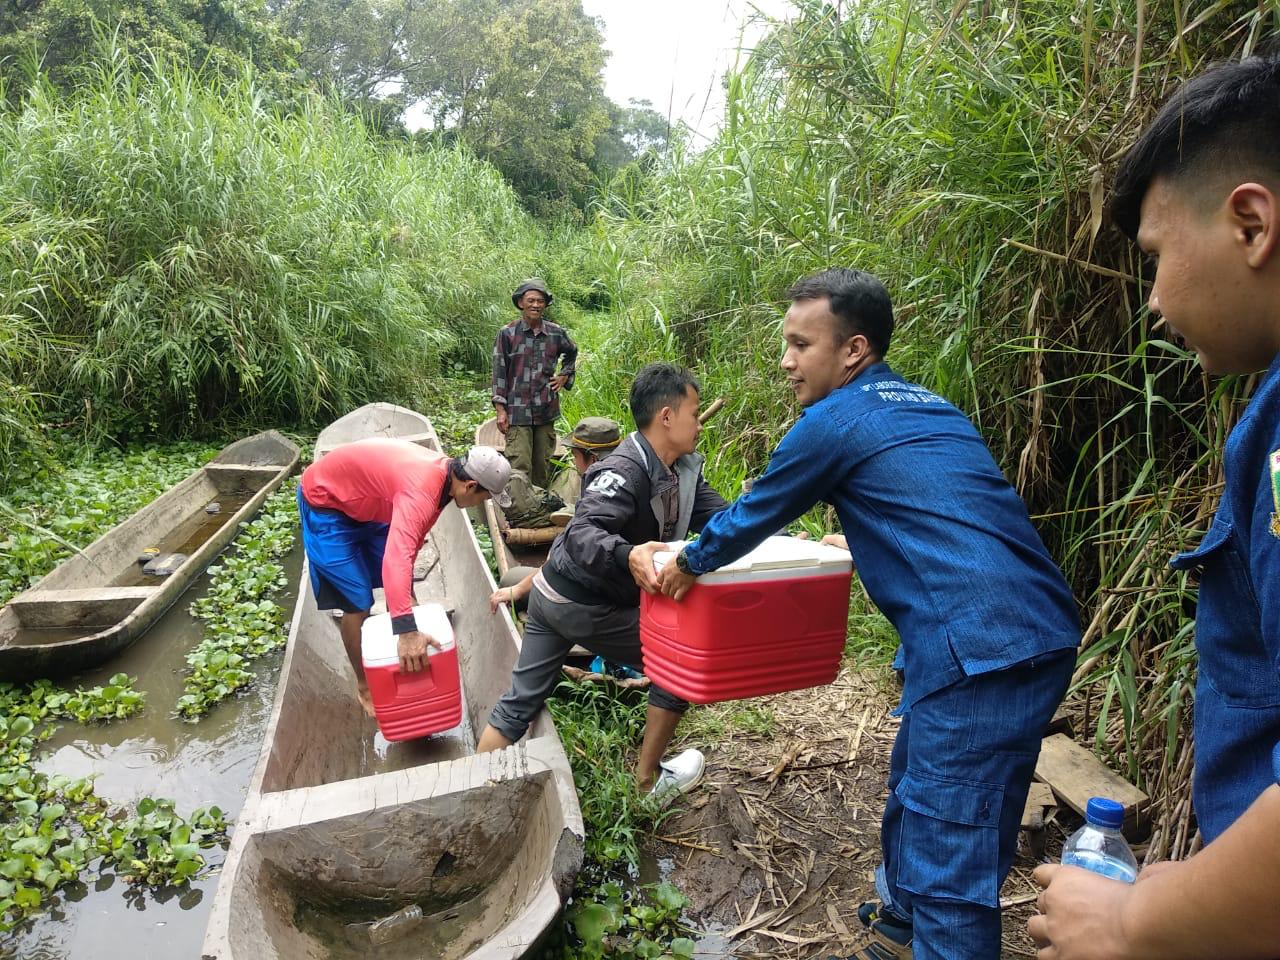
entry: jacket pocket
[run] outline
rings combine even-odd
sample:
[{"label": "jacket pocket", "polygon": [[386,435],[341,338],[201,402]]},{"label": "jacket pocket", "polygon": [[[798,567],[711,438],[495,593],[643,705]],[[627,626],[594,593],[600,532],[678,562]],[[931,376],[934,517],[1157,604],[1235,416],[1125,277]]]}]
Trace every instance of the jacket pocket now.
[{"label": "jacket pocket", "polygon": [[998,907],[999,824],[1004,794],[1004,786],[942,777],[909,770],[894,791],[904,807],[898,854],[898,884],[915,895],[963,901],[989,907]]}]

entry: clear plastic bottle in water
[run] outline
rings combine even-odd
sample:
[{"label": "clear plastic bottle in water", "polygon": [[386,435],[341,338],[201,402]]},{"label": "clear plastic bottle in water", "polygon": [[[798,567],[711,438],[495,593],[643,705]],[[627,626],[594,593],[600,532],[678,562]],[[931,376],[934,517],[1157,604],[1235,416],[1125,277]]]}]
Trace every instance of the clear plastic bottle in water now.
[{"label": "clear plastic bottle in water", "polygon": [[1063,849],[1062,864],[1084,868],[1106,877],[1128,883],[1135,883],[1138,870],[1136,859],[1120,831],[1125,816],[1122,804],[1108,798],[1092,797],[1086,805],[1086,823],[1069,838]]},{"label": "clear plastic bottle in water", "polygon": [[398,911],[373,923],[368,927],[368,935],[371,942],[376,945],[382,945],[405,936],[424,919],[420,905],[412,904]]}]

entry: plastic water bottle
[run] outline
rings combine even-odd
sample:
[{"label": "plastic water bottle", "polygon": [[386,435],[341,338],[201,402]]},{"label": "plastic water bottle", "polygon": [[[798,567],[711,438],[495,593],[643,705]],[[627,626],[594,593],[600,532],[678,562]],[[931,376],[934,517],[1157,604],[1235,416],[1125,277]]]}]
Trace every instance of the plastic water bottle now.
[{"label": "plastic water bottle", "polygon": [[612,676],[617,679],[640,679],[644,676],[628,666],[607,661],[601,656],[596,656],[589,666],[589,672]]},{"label": "plastic water bottle", "polygon": [[1138,871],[1136,859],[1120,831],[1124,818],[1123,805],[1113,800],[1101,797],[1092,797],[1086,805],[1086,823],[1069,838],[1063,849],[1062,864],[1084,868],[1106,877],[1128,883],[1135,883]]},{"label": "plastic water bottle", "polygon": [[369,940],[376,945],[383,945],[405,936],[423,920],[423,912],[419,905],[413,904],[371,924],[368,928]]}]

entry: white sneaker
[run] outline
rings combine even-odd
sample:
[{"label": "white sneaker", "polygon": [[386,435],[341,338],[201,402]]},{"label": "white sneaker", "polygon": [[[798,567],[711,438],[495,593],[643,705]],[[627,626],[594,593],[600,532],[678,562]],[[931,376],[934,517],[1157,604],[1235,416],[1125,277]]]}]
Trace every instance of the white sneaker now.
[{"label": "white sneaker", "polygon": [[705,767],[705,760],[702,752],[691,748],[668,760],[660,762],[657,780],[648,795],[650,799],[662,805],[670,802],[680,795],[687,793],[701,781]]}]

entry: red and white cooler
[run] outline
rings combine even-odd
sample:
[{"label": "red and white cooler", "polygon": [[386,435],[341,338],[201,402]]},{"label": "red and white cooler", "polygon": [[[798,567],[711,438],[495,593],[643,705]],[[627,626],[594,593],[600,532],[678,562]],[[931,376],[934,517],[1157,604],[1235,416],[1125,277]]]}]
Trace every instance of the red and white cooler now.
[{"label": "red and white cooler", "polygon": [[[812,541],[772,536],[744,557],[712,573],[702,575],[678,604],[666,596],[641,593],[640,629],[644,671],[649,678],[673,694],[696,704],[748,698],[831,683],[836,677],[845,645],[852,570],[852,558],[847,551]],[[654,558],[657,569],[674,559],[674,553],[659,552]]]},{"label": "red and white cooler", "polygon": [[429,648],[426,668],[416,673],[405,673],[400,670],[397,636],[393,634],[390,615],[385,613],[367,618],[362,627],[362,660],[379,727],[387,741],[401,741],[425,736],[453,728],[461,722],[462,704],[456,646],[450,622],[443,606],[435,602],[414,607],[413,611],[419,630],[441,643],[444,649]]}]

